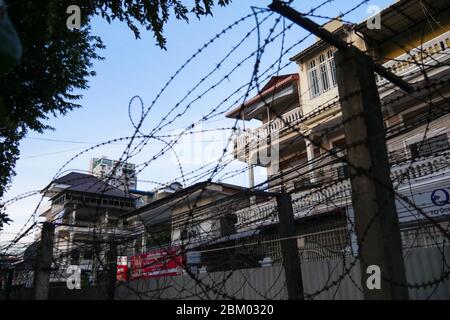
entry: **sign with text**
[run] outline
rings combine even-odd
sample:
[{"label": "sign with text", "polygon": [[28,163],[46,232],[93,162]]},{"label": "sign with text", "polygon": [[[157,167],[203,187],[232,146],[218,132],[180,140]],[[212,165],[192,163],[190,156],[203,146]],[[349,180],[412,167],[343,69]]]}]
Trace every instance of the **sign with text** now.
[{"label": "sign with text", "polygon": [[[407,203],[401,199],[397,199],[397,210],[400,222],[405,222],[421,220],[425,220],[427,216],[431,218],[442,217],[450,214],[450,187],[445,184],[449,182],[444,180],[444,181],[439,185],[428,185],[417,188],[412,188],[412,192],[403,191],[402,193],[414,206]],[[415,208],[420,208],[421,212]]]},{"label": "sign with text", "polygon": [[131,279],[148,278],[179,275],[182,271],[184,266],[184,260],[179,247],[175,247],[171,248],[154,250],[150,252],[133,256],[131,258]]}]

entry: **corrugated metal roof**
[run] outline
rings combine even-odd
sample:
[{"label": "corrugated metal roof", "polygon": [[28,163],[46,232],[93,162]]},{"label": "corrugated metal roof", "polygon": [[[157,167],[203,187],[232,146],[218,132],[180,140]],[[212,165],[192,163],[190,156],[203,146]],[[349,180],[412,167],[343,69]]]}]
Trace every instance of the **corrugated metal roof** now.
[{"label": "corrugated metal roof", "polygon": [[450,1],[446,0],[401,0],[384,9],[380,14],[381,29],[369,29],[365,20],[354,29],[365,35],[367,40],[379,45],[386,41],[392,41],[393,37],[400,35],[408,31],[424,22],[429,23],[436,23],[432,17],[445,11],[448,11],[450,7]]}]

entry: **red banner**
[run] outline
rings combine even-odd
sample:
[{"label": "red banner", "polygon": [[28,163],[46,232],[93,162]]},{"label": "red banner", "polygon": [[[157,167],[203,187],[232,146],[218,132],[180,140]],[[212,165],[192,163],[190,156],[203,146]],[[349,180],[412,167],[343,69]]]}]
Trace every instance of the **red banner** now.
[{"label": "red banner", "polygon": [[165,276],[172,276],[181,274],[184,264],[184,260],[180,248],[176,247],[175,248],[159,249],[143,254],[136,255],[131,257],[131,279],[144,278],[149,278]]}]

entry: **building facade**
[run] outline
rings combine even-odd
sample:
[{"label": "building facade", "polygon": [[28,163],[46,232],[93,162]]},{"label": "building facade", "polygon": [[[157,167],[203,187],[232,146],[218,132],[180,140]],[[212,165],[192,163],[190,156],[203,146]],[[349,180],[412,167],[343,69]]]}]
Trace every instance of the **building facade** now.
[{"label": "building facade", "polygon": [[76,265],[80,267],[83,274],[89,277],[91,281],[95,281],[96,273],[104,269],[100,261],[104,262],[108,244],[112,241],[118,241],[125,233],[119,226],[119,216],[134,209],[136,197],[108,184],[94,176],[76,172],[72,172],[54,180],[40,192],[48,199],[49,205],[41,215],[46,221],[55,224],[54,244],[53,251],[56,263],[55,271],[52,275],[52,282],[64,281],[67,276],[66,270],[69,265]]},{"label": "building facade", "polygon": [[[266,198],[256,193],[249,192],[246,188],[229,184],[204,181],[162,196],[148,204],[123,215],[120,220],[123,230],[128,230],[129,239],[120,249],[120,255],[127,257],[131,270],[131,274],[136,273],[136,259],[149,260],[149,256],[160,256],[162,260],[159,263],[164,270],[163,259],[179,259],[179,273],[188,268],[203,268],[208,271],[225,269],[229,269],[233,261],[239,261],[239,259],[229,259],[221,260],[217,259],[217,252],[200,252],[214,248],[221,247],[242,237],[248,236],[248,233],[239,233],[236,228],[238,224],[236,212],[243,209],[249,208],[252,203],[256,204],[263,202]],[[157,272],[151,268],[158,263],[157,261],[149,264],[148,271]],[[169,257],[160,253],[165,251],[170,252]],[[223,256],[221,251],[218,256]],[[139,261],[139,266],[143,265]]]},{"label": "building facade", "polygon": [[[240,119],[244,128],[235,139],[234,151],[236,158],[247,163],[249,168],[249,186],[252,186],[252,167],[256,165],[267,167],[268,187],[270,191],[287,191],[292,193],[299,234],[308,234],[311,241],[334,244],[331,249],[338,252],[355,250],[355,240],[350,228],[353,218],[353,210],[351,206],[351,190],[346,155],[346,142],[342,122],[342,117],[334,57],[335,48],[320,39],[290,59],[298,65],[298,73],[273,77],[256,96],[227,114],[231,118]],[[385,134],[394,188],[441,224],[445,230],[449,223],[450,146],[449,141],[450,115],[449,57],[450,49],[450,11],[447,1],[422,2],[414,0],[406,1],[400,0],[380,12],[380,29],[370,29],[365,21],[356,25],[346,25],[337,20],[324,27],[369,55],[378,63],[404,79],[414,87],[414,93],[406,94],[378,75],[377,80],[385,126]],[[397,199],[396,203],[402,230],[404,245],[416,246],[442,244],[445,240],[435,225],[406,202]],[[260,212],[275,207],[273,200],[261,211],[261,206],[239,212],[238,221],[256,220]],[[322,233],[320,239],[312,239],[311,232],[304,230],[313,216],[315,232]],[[250,130],[245,128],[245,122],[258,119],[262,123],[260,127]],[[298,243],[300,248],[308,248],[308,236]],[[271,157],[265,164],[260,160],[260,154]],[[327,227],[328,221],[333,221],[333,228]]]}]

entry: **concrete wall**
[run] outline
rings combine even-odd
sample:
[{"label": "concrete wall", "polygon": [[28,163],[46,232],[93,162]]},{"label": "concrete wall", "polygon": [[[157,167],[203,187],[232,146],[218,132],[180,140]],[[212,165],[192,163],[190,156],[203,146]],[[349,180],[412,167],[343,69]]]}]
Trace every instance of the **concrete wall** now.
[{"label": "concrete wall", "polygon": [[[198,276],[196,281],[187,275],[172,277],[136,280],[131,282],[122,282],[118,284],[116,291],[116,299],[133,300],[166,299],[247,299],[264,300],[269,299],[280,300],[287,299],[287,294],[284,271],[281,265],[254,269],[244,269],[225,272],[205,273]],[[358,300],[363,298],[361,288],[359,263],[352,258],[347,256],[345,260],[341,259],[302,263],[302,274],[305,294],[307,298],[321,300]],[[450,300],[450,246],[443,248],[428,248],[416,249],[404,252],[405,256],[405,265],[410,299],[441,299]],[[54,300],[101,300],[106,298],[106,288],[101,286],[77,290],[68,290],[63,287],[51,288],[49,299]],[[11,298],[19,300],[31,299],[31,289],[15,288],[11,294]],[[4,293],[0,292],[0,300],[4,299]]]},{"label": "concrete wall", "polygon": [[[239,299],[287,299],[284,270],[280,265],[266,268],[236,270],[228,272],[219,272],[199,275],[196,282],[189,275],[156,279],[144,279],[128,283],[123,283],[117,288],[116,295],[117,299],[208,299],[225,299],[232,297]],[[302,274],[305,294],[311,299],[326,300],[357,300],[363,298],[361,288],[359,263],[351,257],[344,259],[302,263]],[[450,247],[446,247],[443,251],[437,248],[414,249],[405,253],[405,258],[407,279],[410,286],[409,293],[411,299],[450,299],[450,281],[449,277]],[[426,287],[420,286],[430,281],[435,283]]]}]

